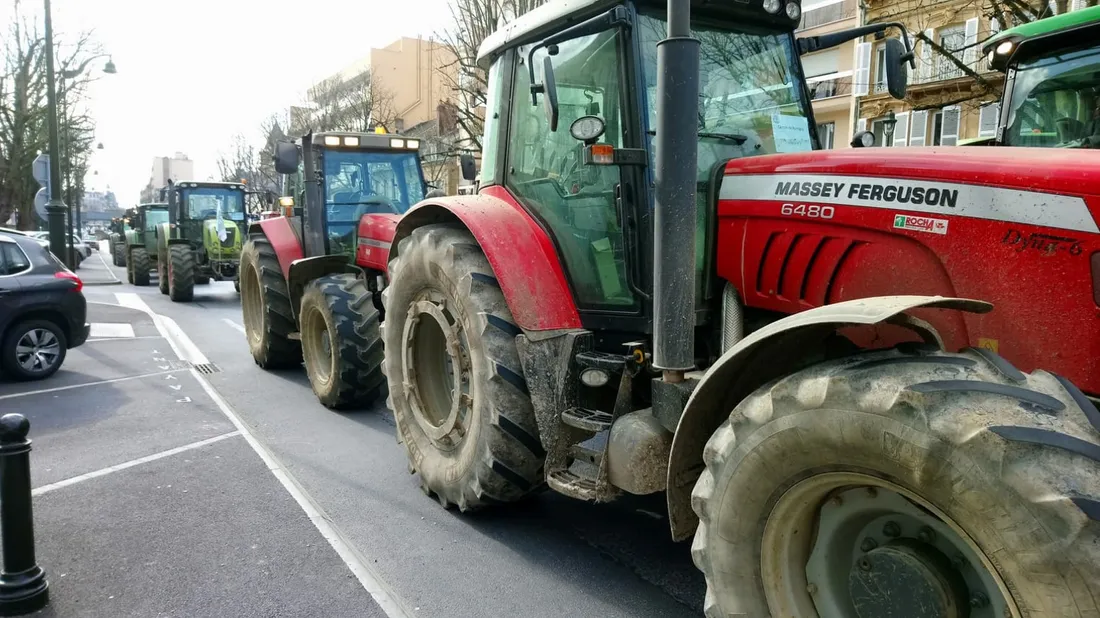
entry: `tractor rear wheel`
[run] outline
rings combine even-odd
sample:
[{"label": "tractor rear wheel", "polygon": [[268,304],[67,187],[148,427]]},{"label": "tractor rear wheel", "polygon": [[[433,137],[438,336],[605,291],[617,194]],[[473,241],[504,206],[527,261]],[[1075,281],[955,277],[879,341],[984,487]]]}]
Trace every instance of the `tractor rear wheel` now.
[{"label": "tractor rear wheel", "polygon": [[302,352],[299,342],[288,337],[297,330],[294,314],[291,307],[288,287],[275,252],[269,241],[264,236],[254,236],[243,247],[240,264],[239,282],[243,320],[250,350],[257,365],[266,369],[272,369],[296,366],[302,362]]},{"label": "tractor rear wheel", "polygon": [[978,349],[958,354],[911,349],[868,353],[817,365],[766,385],[735,407],[704,448],[705,469],[693,490],[692,505],[701,520],[692,547],[693,560],[706,576],[706,616],[832,616],[845,618],[912,614],[916,606],[935,616],[1094,616],[1100,599],[1100,413],[1070,382],[1041,370],[1026,376],[997,355]]},{"label": "tractor rear wheel", "polygon": [[387,402],[394,413],[399,435],[407,450],[412,470],[419,473],[422,488],[446,507],[456,505],[463,511],[492,503],[516,501],[541,485],[545,455],[514,339],[522,331],[516,326],[488,260],[469,231],[444,224],[420,227],[400,242],[398,254],[390,263],[391,285],[382,292],[387,315],[384,324],[385,368],[390,394]]},{"label": "tractor rear wheel", "polygon": [[380,316],[372,301],[372,294],[363,281],[349,273],[321,277],[307,284],[302,298],[300,314],[302,355],[313,390],[321,403],[327,407],[337,409],[368,405],[377,399],[385,379],[382,372],[383,346],[379,329]]},{"label": "tractor rear wheel", "polygon": [[169,295],[169,280],[167,272],[167,259],[165,255],[160,255],[157,262],[158,280],[158,287],[160,292],[165,295]]},{"label": "tractor rear wheel", "polygon": [[125,245],[124,243],[115,243],[113,246],[113,251],[112,256],[114,265],[122,267],[126,266]]},{"label": "tractor rear wheel", "polygon": [[129,261],[131,264],[131,283],[138,286],[148,286],[150,281],[151,260],[145,248],[141,247],[136,247],[131,250],[129,257]]},{"label": "tractor rear wheel", "polygon": [[187,302],[192,300],[195,281],[194,271],[195,267],[194,254],[189,245],[169,245],[168,258],[168,264],[169,298],[175,302]]}]

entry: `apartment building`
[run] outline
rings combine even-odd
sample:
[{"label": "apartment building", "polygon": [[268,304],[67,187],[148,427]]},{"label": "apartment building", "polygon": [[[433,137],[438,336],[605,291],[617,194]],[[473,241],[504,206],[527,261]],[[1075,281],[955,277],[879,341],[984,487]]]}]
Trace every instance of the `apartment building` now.
[{"label": "apartment building", "polygon": [[[802,60],[822,147],[827,149],[847,147],[853,133],[855,105],[852,91],[856,41],[852,41],[837,47],[803,56]],[[804,6],[802,19],[796,37],[817,36],[859,26],[859,11],[858,0],[809,0]]]},{"label": "apartment building", "polygon": [[178,152],[170,157],[154,157],[151,172],[149,185],[154,189],[159,189],[165,187],[168,179],[177,180],[194,179],[194,162],[184,153]]}]

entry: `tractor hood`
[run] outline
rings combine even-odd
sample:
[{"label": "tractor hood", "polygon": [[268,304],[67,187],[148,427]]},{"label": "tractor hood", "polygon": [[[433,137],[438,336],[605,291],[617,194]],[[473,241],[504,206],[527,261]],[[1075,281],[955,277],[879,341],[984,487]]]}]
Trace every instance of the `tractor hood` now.
[{"label": "tractor hood", "polygon": [[812,204],[874,208],[998,221],[1093,233],[1098,232],[1097,219],[1100,214],[1100,155],[1084,150],[995,147],[934,147],[930,148],[872,148],[808,152],[735,159],[728,163],[719,193],[719,201],[790,201],[793,205]]},{"label": "tractor hood", "polygon": [[[221,230],[219,226],[219,221],[215,219],[207,219],[203,221],[203,242],[205,250],[211,259],[234,259],[239,257],[241,249],[241,230],[238,223],[224,217],[220,222]],[[224,231],[224,237],[220,233]]]}]

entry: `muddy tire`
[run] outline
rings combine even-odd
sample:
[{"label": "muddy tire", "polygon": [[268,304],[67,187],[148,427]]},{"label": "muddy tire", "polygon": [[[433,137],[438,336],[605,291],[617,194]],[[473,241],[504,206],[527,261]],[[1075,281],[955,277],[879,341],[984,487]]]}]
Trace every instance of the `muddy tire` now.
[{"label": "muddy tire", "polygon": [[300,313],[301,339],[303,358],[313,390],[322,404],[332,409],[344,409],[369,405],[378,398],[385,378],[382,372],[383,348],[379,326],[379,313],[374,306],[371,293],[363,281],[350,274],[339,274],[319,278],[307,285],[303,294]]},{"label": "muddy tire", "polygon": [[189,245],[170,245],[168,253],[168,263],[167,267],[168,273],[169,297],[174,302],[187,302],[192,301],[195,281],[195,263],[193,251]]},{"label": "muddy tire", "polygon": [[294,367],[302,363],[302,354],[299,342],[288,337],[298,330],[291,306],[289,291],[275,252],[269,241],[264,236],[254,236],[245,245],[241,254],[239,282],[243,320],[250,351],[257,365],[266,369]]},{"label": "muddy tire", "polygon": [[160,292],[165,295],[169,295],[169,280],[167,272],[167,260],[165,256],[160,255],[157,263],[158,279],[158,287]]},{"label": "muddy tire", "polygon": [[115,243],[113,247],[112,257],[114,266],[124,267],[126,266],[125,245],[124,243]]},{"label": "muddy tire", "polygon": [[138,247],[131,250],[129,257],[131,276],[131,283],[138,286],[148,286],[150,282],[151,261],[145,248]]},{"label": "muddy tire", "polygon": [[[738,405],[708,442],[702,455],[706,466],[693,491],[692,504],[700,519],[691,552],[707,583],[705,614],[709,617],[908,615],[919,599],[909,593],[933,579],[895,576],[916,563],[936,573],[950,602],[994,609],[996,615],[1037,616],[1096,616],[1100,592],[1100,413],[1074,386],[1043,370],[1025,375],[991,352],[970,350],[960,354],[908,350],[869,353],[814,366],[764,386]],[[894,520],[894,527],[873,520],[874,512]],[[907,608],[895,613],[901,595]]]},{"label": "muddy tire", "polygon": [[386,375],[390,393],[387,403],[394,413],[400,440],[406,445],[412,471],[419,473],[422,488],[446,507],[456,505],[463,511],[492,503],[518,500],[542,484],[544,453],[515,342],[521,330],[516,326],[490,265],[475,239],[466,230],[446,225],[431,225],[419,228],[400,242],[397,257],[390,262],[391,285],[382,293],[387,316],[383,326]]}]

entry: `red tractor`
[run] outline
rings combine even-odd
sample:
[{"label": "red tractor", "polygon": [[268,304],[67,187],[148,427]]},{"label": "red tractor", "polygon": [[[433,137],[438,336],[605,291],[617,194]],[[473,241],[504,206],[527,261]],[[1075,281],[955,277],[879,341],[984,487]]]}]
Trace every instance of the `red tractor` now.
[{"label": "red tractor", "polygon": [[378,328],[382,301],[377,297],[383,271],[360,268],[362,258],[373,250],[360,231],[361,219],[392,229],[410,206],[425,198],[425,185],[418,155],[419,141],[385,133],[310,133],[296,143],[279,143],[277,161],[278,172],[289,176],[289,194],[278,201],[283,214],[267,213],[249,227],[249,240],[243,248],[240,261],[242,305],[247,339],[256,363],[265,368],[293,367],[304,362],[313,389],[323,405],[334,408],[360,407],[375,400],[385,379],[381,372],[382,344]]},{"label": "red tractor", "polygon": [[[710,617],[1092,616],[1100,609],[1100,383],[1100,159],[1095,155],[1006,148],[857,149],[821,153],[798,54],[896,26],[885,24],[799,41],[792,34],[802,12],[797,0],[765,0],[761,3],[667,1],[582,0],[544,4],[486,39],[480,54],[490,73],[478,194],[424,200],[403,214],[368,214],[359,221],[355,279],[383,290],[384,367],[398,432],[423,489],[444,505],[466,510],[515,501],[543,486],[584,501],[665,492],[673,538],[694,538],[691,554],[707,580],[705,612]],[[888,38],[885,53],[891,94],[903,96],[910,49]],[[253,319],[290,346],[287,295]],[[297,253],[276,248],[262,273],[295,271]],[[371,296],[346,298],[369,308]]]}]

